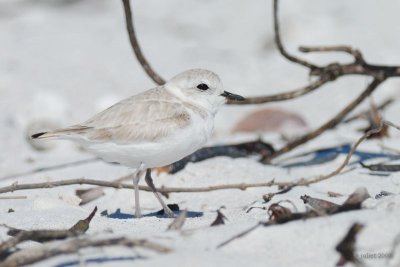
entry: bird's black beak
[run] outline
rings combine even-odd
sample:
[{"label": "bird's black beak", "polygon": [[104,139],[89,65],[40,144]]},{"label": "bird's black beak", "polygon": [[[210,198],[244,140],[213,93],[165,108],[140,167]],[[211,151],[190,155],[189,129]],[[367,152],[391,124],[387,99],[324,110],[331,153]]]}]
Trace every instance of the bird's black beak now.
[{"label": "bird's black beak", "polygon": [[220,95],[230,100],[241,101],[245,100],[245,98],[239,95],[235,94],[225,91],[223,91],[225,92]]}]

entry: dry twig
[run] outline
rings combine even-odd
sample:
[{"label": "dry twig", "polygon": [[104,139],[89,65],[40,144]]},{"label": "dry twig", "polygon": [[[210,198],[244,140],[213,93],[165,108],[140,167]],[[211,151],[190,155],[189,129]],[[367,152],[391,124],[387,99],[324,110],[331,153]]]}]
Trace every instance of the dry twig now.
[{"label": "dry twig", "polygon": [[[343,123],[348,123],[360,118],[367,117],[370,113],[371,112],[369,108],[368,110],[365,110],[359,113],[347,118],[348,119],[343,120]],[[388,98],[379,105],[376,107],[377,111],[381,111],[385,109],[395,101],[393,98]]]},{"label": "dry twig", "polygon": [[[361,209],[361,205],[369,196],[368,192],[364,187],[360,187],[352,193],[342,205],[335,205],[335,204],[323,201],[326,203],[321,203],[321,200],[315,198],[312,200],[314,208],[310,210],[303,212],[292,212],[289,208],[279,205],[279,202],[274,204],[270,205],[268,209],[269,217],[269,221],[265,222],[260,222],[248,229],[240,233],[235,235],[227,240],[218,245],[217,248],[220,248],[246,235],[261,226],[270,226],[287,223],[292,221],[308,219],[322,216],[327,215],[332,215],[340,213],[345,212]],[[306,197],[305,199],[309,200],[311,199]]]},{"label": "dry twig", "polygon": [[330,178],[337,175],[346,167],[355,151],[359,145],[371,135],[377,133],[382,130],[383,124],[381,124],[378,128],[374,129],[372,129],[366,133],[360,138],[357,141],[352,147],[350,151],[347,155],[345,159],[340,166],[330,173],[329,173],[325,175],[321,175],[309,180],[304,180],[304,184],[299,183],[298,185],[308,185],[312,183],[316,183]]},{"label": "dry twig", "polygon": [[317,79],[317,80],[301,88],[290,91],[284,93],[280,93],[272,95],[252,97],[246,97],[245,100],[241,101],[228,101],[228,104],[241,105],[258,104],[262,104],[272,102],[278,102],[293,99],[307,94],[310,93],[319,88],[325,84],[329,82],[329,80],[327,80]]},{"label": "dry twig", "polygon": [[91,221],[97,210],[96,206],[86,219],[80,220],[73,226],[69,229],[63,230],[32,230],[28,231],[5,226],[9,228],[8,234],[14,236],[0,244],[0,256],[8,253],[10,249],[15,248],[15,246],[25,241],[29,240],[39,242],[46,242],[54,240],[65,239],[69,237],[77,236],[85,233],[89,229],[89,225]]},{"label": "dry twig", "polygon": [[147,74],[153,81],[159,85],[161,85],[165,83],[165,81],[162,77],[158,75],[150,65],[144,56],[137,40],[135,31],[133,21],[130,3],[130,0],[122,0],[124,8],[126,22],[126,26],[128,33],[130,42],[133,50],[139,62]]},{"label": "dry twig", "polygon": [[[133,189],[133,185],[116,182],[110,182],[98,180],[81,178],[76,178],[78,179],[63,180],[48,182],[39,183],[21,184],[15,183],[11,185],[0,188],[0,193],[12,192],[22,190],[26,190],[44,188],[50,188],[62,186],[75,185],[81,185],[85,184],[90,185],[95,185],[103,187],[108,187],[120,189]],[[221,190],[232,189],[245,190],[248,188],[258,187],[281,186],[285,186],[292,183],[288,182],[275,182],[273,179],[272,181],[259,183],[247,183],[227,184],[203,187],[162,187],[157,189],[158,192],[163,193],[183,193],[206,192]],[[139,189],[143,191],[152,192],[152,190],[147,186],[139,186]]]},{"label": "dry twig", "polygon": [[362,93],[347,106],[335,116],[330,120],[315,130],[287,144],[282,148],[278,150],[270,156],[264,159],[266,162],[283,154],[290,151],[299,146],[317,137],[327,130],[333,128],[341,122],[344,117],[356,107],[376,89],[385,79],[384,76],[374,79]]},{"label": "dry twig", "polygon": [[0,267],[10,267],[21,266],[31,264],[60,255],[70,254],[78,252],[81,248],[94,247],[119,246],[130,247],[139,247],[155,251],[161,253],[166,253],[171,251],[171,249],[165,246],[146,240],[141,239],[119,238],[100,239],[96,240],[75,238],[61,243],[56,246],[44,246],[40,248],[31,248],[22,250],[15,253],[8,257],[7,259],[0,263]]}]

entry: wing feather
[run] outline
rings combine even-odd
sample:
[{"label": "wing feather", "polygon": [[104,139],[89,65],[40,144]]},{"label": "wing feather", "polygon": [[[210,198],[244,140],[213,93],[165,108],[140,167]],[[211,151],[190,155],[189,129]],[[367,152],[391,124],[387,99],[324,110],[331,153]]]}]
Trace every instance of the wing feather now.
[{"label": "wing feather", "polygon": [[166,91],[162,87],[158,87],[142,94],[131,97],[124,100],[99,113],[90,119],[83,123],[73,127],[85,129],[78,133],[87,139],[100,142],[130,143],[151,141],[152,142],[164,137],[177,130],[189,124],[190,120],[190,116],[185,106],[175,97]]}]

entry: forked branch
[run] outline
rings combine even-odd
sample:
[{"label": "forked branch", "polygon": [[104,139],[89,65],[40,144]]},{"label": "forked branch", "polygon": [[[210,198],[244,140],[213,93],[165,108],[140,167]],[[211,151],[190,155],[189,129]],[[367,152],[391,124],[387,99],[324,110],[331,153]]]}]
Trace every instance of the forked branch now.
[{"label": "forked branch", "polygon": [[335,116],[331,119],[315,130],[291,142],[290,142],[280,149],[276,151],[271,155],[263,160],[266,162],[283,154],[290,151],[299,146],[317,137],[327,130],[333,128],[339,124],[345,117],[348,114],[356,107],[366,98],[386,79],[383,75],[382,77],[376,78],[372,81],[362,93]]}]

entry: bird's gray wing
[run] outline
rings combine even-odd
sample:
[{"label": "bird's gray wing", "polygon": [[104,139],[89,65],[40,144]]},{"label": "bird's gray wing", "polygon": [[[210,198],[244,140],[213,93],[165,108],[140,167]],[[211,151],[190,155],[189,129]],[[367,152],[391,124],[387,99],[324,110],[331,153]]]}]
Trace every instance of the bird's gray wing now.
[{"label": "bird's gray wing", "polygon": [[79,134],[92,141],[122,143],[153,142],[170,134],[175,131],[188,125],[190,121],[190,116],[183,104],[161,87],[150,90],[144,93],[126,99],[99,113],[79,126],[85,129]]},{"label": "bird's gray wing", "polygon": [[133,96],[119,102],[105,110],[97,114],[83,123],[66,128],[43,134],[40,138],[54,137],[63,138],[75,138],[84,139],[95,142],[112,142],[120,144],[148,142],[154,142],[186,126],[190,123],[190,116],[184,104],[161,87],[157,87],[138,95]]}]

